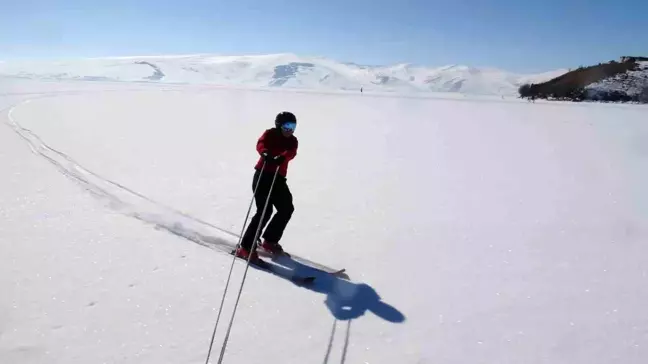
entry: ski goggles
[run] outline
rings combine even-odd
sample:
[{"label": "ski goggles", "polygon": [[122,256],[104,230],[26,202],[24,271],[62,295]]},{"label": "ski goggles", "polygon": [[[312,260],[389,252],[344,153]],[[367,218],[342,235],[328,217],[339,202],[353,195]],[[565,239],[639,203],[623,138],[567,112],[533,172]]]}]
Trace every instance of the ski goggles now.
[{"label": "ski goggles", "polygon": [[289,123],[285,123],[281,125],[281,127],[284,131],[289,132],[294,132],[296,128],[296,123],[290,122]]}]

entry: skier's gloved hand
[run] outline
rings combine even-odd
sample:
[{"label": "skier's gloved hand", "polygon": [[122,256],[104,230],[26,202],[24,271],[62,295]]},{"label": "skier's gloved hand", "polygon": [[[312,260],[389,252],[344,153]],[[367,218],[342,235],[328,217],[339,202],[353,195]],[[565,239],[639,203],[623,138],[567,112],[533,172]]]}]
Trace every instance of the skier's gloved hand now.
[{"label": "skier's gloved hand", "polygon": [[268,150],[263,150],[261,153],[261,158],[262,156],[263,160],[267,162],[272,159],[270,155],[269,154]]},{"label": "skier's gloved hand", "polygon": [[285,160],[285,157],[282,155],[278,155],[273,158],[274,163],[278,164],[278,165],[282,164]]}]

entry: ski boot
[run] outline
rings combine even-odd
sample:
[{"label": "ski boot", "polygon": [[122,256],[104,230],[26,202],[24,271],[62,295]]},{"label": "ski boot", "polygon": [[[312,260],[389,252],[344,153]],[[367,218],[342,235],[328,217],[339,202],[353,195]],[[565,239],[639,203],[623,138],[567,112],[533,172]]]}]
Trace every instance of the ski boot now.
[{"label": "ski boot", "polygon": [[247,249],[243,247],[240,247],[236,249],[235,253],[236,257],[246,260],[248,260],[248,256],[250,261],[250,262],[254,264],[258,264],[260,260],[260,259],[256,251],[256,250],[251,253],[251,257],[250,258],[250,253]]},{"label": "ski boot", "polygon": [[286,254],[281,245],[278,243],[269,242],[268,240],[264,240],[260,245],[261,248],[265,251],[273,256],[277,256],[286,255]]}]

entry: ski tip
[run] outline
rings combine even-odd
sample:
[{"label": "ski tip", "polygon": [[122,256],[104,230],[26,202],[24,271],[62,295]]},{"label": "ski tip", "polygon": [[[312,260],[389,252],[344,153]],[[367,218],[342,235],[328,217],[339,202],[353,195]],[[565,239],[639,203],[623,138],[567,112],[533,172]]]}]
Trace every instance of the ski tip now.
[{"label": "ski tip", "polygon": [[332,275],[332,276],[346,280],[350,280],[350,278],[348,274],[346,273],[346,269],[344,268],[334,272],[329,273]]}]

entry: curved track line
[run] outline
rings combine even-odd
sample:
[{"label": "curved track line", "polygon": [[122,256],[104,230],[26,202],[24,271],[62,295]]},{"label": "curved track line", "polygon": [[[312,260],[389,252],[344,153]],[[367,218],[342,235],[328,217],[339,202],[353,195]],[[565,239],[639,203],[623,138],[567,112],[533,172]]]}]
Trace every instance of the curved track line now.
[{"label": "curved track line", "polygon": [[[20,125],[13,116],[15,109],[20,106],[30,103],[33,99],[27,99],[11,107],[7,114],[8,124],[29,146],[33,153],[45,159],[57,168],[60,172],[99,199],[106,201],[109,207],[121,213],[152,225],[157,229],[163,230],[201,245],[229,254],[236,244],[224,236],[238,239],[239,235],[192,216],[156,201],[121,184],[98,174],[86,168],[65,153],[50,146],[39,136],[31,130]],[[298,256],[292,255],[295,260],[326,271],[337,270]],[[52,97],[57,95],[44,95],[43,97]]]}]

